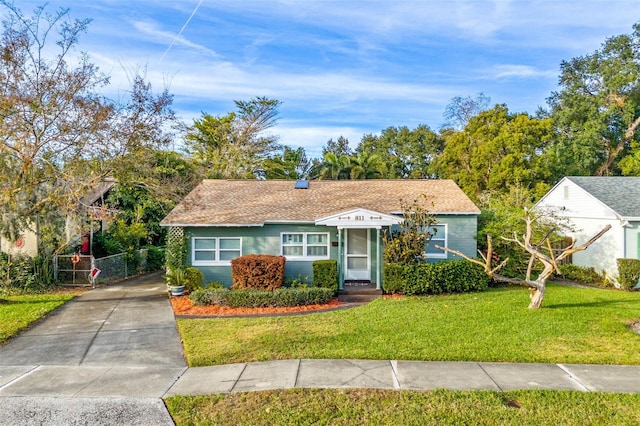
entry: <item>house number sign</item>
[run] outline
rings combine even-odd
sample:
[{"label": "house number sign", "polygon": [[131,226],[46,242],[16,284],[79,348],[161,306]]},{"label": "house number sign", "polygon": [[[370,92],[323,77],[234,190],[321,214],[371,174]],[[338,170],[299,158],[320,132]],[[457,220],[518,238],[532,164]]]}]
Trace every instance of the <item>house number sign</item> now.
[{"label": "house number sign", "polygon": [[[354,221],[364,221],[366,220],[366,216],[364,215],[354,215],[353,218]],[[380,216],[369,216],[369,220],[380,220],[383,218]],[[339,216],[338,219],[341,220],[351,220],[351,216]]]}]

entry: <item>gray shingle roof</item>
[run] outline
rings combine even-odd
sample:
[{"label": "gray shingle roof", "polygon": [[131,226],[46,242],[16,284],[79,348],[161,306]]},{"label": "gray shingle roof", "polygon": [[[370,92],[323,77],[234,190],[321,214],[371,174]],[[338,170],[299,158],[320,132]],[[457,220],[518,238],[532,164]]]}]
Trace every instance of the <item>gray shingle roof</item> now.
[{"label": "gray shingle roof", "polygon": [[609,207],[619,215],[623,217],[640,217],[640,177],[578,177],[572,176],[567,178]]},{"label": "gray shingle roof", "polygon": [[256,225],[271,221],[309,222],[353,209],[361,208],[388,214],[401,211],[401,199],[411,202],[422,194],[426,195],[428,211],[435,213],[479,214],[479,209],[452,180],[351,180],[335,181],[331,180],[311,181],[308,189],[294,189],[295,180],[204,180],[173,209],[161,223],[166,226],[239,225]]}]

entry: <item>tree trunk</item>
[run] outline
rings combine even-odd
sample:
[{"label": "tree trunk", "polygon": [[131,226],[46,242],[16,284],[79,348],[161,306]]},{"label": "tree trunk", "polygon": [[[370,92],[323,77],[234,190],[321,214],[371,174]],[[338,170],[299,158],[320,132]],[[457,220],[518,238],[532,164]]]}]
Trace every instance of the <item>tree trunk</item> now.
[{"label": "tree trunk", "polygon": [[542,281],[537,288],[530,288],[530,303],[528,307],[530,309],[537,309],[541,307],[545,292],[546,287],[546,283]]}]

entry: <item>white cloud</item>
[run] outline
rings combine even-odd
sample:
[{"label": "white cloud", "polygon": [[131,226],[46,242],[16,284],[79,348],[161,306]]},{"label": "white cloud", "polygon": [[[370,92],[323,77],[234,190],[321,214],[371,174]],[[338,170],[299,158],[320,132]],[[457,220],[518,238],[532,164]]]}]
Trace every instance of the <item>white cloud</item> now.
[{"label": "white cloud", "polygon": [[506,65],[496,65],[489,73],[488,78],[552,78],[558,75],[558,70],[539,70],[532,66],[524,65],[504,64]]}]

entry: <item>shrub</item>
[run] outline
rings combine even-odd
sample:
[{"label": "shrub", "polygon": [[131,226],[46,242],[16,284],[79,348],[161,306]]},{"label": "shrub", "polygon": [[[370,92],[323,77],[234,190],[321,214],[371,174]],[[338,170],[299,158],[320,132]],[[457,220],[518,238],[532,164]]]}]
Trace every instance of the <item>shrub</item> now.
[{"label": "shrub", "polygon": [[148,272],[158,271],[164,268],[165,264],[165,252],[164,248],[157,247],[153,246],[147,246],[147,264],[146,268]]},{"label": "shrub", "polygon": [[10,256],[4,253],[0,253],[0,286],[16,290],[30,292],[37,292],[45,290],[49,288],[55,284],[52,258],[49,256],[39,256],[32,258],[28,256],[18,255],[14,255]]},{"label": "shrub", "polygon": [[434,263],[404,264],[386,264],[384,270],[383,290],[387,293],[399,293],[409,295],[417,295],[447,293],[455,293],[486,290],[491,280],[480,266],[464,260],[450,260]]},{"label": "shrub", "polygon": [[226,306],[224,303],[227,294],[230,290],[223,288],[205,288],[201,289],[198,289],[191,293],[190,292],[189,298],[194,305],[202,306],[213,305],[222,305]]},{"label": "shrub", "polygon": [[405,272],[408,268],[401,264],[397,263],[389,263],[384,265],[383,280],[383,289],[385,293],[393,294],[396,293],[401,293],[404,287],[405,277]]},{"label": "shrub", "polygon": [[636,286],[639,282],[640,278],[640,259],[625,259],[621,258],[617,259],[618,271],[619,275],[618,280],[620,284],[622,289],[626,290],[630,290]]},{"label": "shrub", "polygon": [[184,270],[184,282],[187,290],[191,292],[203,287],[203,283],[204,275],[200,270],[194,267],[189,267]]},{"label": "shrub", "polygon": [[238,290],[246,289],[263,290],[276,290],[284,284],[285,256],[263,255],[250,254],[236,258],[231,261],[232,277],[232,288]]},{"label": "shrub", "polygon": [[209,305],[214,304],[236,308],[288,307],[309,305],[314,304],[324,304],[333,298],[334,294],[332,289],[313,287],[311,288],[283,288],[272,291],[255,290],[201,289],[194,291],[189,297],[193,304],[198,305]]},{"label": "shrub", "polygon": [[306,276],[302,276],[302,274],[298,274],[298,276],[294,278],[291,278],[285,279],[284,286],[286,288],[305,288],[309,287],[309,278]]},{"label": "shrub", "polygon": [[570,264],[562,264],[560,268],[562,278],[569,280],[577,281],[582,283],[600,286],[606,286],[606,277],[602,274],[598,273],[593,267],[587,267]]},{"label": "shrub", "polygon": [[209,289],[223,289],[226,287],[221,282],[217,281],[208,281],[206,285],[206,288]]},{"label": "shrub", "polygon": [[313,270],[313,283],[315,287],[326,288],[332,289],[335,295],[338,290],[338,269],[336,260],[318,260],[313,262],[312,266]]}]

